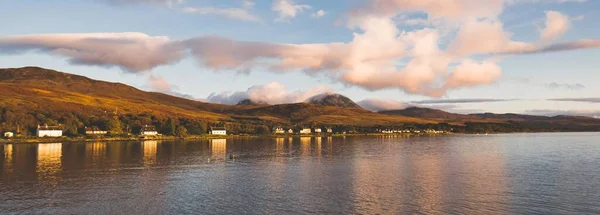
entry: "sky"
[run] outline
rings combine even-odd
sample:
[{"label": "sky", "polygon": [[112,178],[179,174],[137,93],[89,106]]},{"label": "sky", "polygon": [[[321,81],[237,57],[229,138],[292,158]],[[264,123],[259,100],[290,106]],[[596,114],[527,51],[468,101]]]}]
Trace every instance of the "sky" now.
[{"label": "sky", "polygon": [[386,110],[417,106],[436,108],[458,113],[488,112],[545,115],[567,114],[600,117],[600,87],[597,83],[600,71],[600,28],[596,27],[600,18],[600,1],[590,0],[356,0],[334,1],[311,0],[0,0],[0,68],[36,66],[67,72],[105,81],[124,83],[144,90],[161,92],[208,102],[231,104],[247,99],[274,104],[301,102],[321,93],[338,93],[349,97],[369,110]]}]

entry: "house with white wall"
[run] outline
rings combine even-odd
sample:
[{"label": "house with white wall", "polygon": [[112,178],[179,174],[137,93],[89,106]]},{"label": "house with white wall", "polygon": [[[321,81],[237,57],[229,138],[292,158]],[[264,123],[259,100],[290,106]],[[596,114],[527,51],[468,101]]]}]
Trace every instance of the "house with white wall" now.
[{"label": "house with white wall", "polygon": [[61,127],[59,126],[38,125],[37,128],[36,132],[36,136],[41,137],[61,137],[63,132]]},{"label": "house with white wall", "polygon": [[210,132],[211,135],[227,135],[226,128],[224,127],[211,127]]}]

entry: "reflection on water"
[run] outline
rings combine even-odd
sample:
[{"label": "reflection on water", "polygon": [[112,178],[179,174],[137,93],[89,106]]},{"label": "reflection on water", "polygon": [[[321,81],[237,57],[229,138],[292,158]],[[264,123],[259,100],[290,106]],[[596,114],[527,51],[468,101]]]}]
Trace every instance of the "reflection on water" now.
[{"label": "reflection on water", "polygon": [[142,142],[143,154],[144,154],[143,159],[144,157],[144,162],[146,165],[154,163],[156,159],[157,153],[157,151],[158,141],[154,141],[150,140],[148,141],[144,141]]},{"label": "reflection on water", "polygon": [[227,150],[227,140],[225,139],[211,139],[210,141],[212,157],[217,158],[222,158],[222,159],[226,158]]},{"label": "reflection on water", "polygon": [[[191,213],[238,214],[242,213],[263,214],[311,213],[356,214],[450,214],[563,213],[600,213],[600,170],[596,167],[600,160],[600,134],[530,134],[524,135],[455,136],[398,138],[382,137],[311,137],[246,140],[227,140],[223,139],[185,142],[164,142],[152,141],[134,142],[26,144],[1,144],[0,213],[87,214],[100,211],[111,214],[127,211],[137,214],[186,214]],[[228,152],[237,155],[235,160],[226,159]]]},{"label": "reflection on water", "polygon": [[62,147],[62,143],[51,143],[47,144],[37,144],[37,173],[39,177],[39,180],[43,180],[47,182],[57,182],[60,178],[57,173],[61,172],[61,163]]}]

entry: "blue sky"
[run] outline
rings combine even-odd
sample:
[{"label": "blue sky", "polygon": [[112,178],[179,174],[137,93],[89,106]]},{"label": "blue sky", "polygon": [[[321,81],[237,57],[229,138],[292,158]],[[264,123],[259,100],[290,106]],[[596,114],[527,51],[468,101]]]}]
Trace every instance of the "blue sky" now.
[{"label": "blue sky", "polygon": [[[337,1],[307,0],[179,0],[0,0],[0,67],[40,66],[108,81],[125,83],[142,89],[175,94],[185,94],[194,98],[225,103],[246,97],[273,103],[297,102],[322,92],[337,92],[376,109],[400,108],[424,100],[438,100],[435,104],[425,103],[419,105],[457,112],[513,112],[550,115],[566,113],[593,116],[600,115],[600,99],[581,101],[549,101],[555,98],[599,98],[600,88],[597,84],[600,62],[599,38],[600,2],[576,0],[461,0],[449,5],[448,1],[424,0],[359,0]],[[585,40],[585,45],[573,49],[549,52],[545,48],[558,44],[568,48]],[[484,102],[480,99],[499,99],[508,101]],[[125,47],[114,41],[132,42]],[[166,49],[166,45],[177,46],[176,50]],[[222,46],[234,44],[224,52]],[[92,38],[100,44],[90,44]],[[213,40],[209,36],[227,40]]]}]

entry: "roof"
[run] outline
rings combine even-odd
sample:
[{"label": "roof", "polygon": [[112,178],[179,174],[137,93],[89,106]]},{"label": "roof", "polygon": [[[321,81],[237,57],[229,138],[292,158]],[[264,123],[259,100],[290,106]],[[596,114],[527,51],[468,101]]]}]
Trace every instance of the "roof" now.
[{"label": "roof", "polygon": [[38,130],[62,130],[60,126],[54,126],[42,125],[38,125]]},{"label": "roof", "polygon": [[103,131],[103,130],[95,126],[91,126],[93,127],[86,127],[85,130],[88,131]]},{"label": "roof", "polygon": [[222,127],[211,127],[211,130],[226,130],[226,128]]},{"label": "roof", "polygon": [[148,132],[148,131],[150,132],[157,131],[156,127],[154,126],[145,125],[141,128],[141,132]]}]

